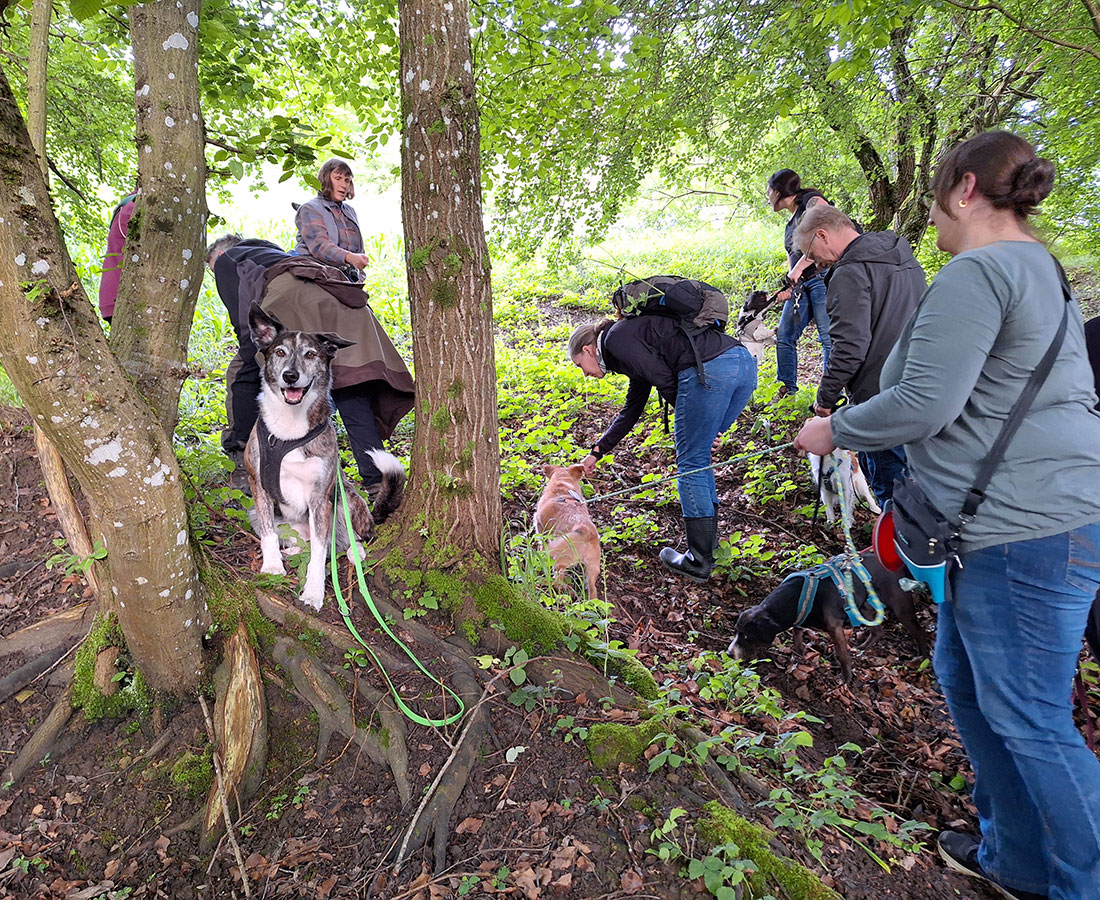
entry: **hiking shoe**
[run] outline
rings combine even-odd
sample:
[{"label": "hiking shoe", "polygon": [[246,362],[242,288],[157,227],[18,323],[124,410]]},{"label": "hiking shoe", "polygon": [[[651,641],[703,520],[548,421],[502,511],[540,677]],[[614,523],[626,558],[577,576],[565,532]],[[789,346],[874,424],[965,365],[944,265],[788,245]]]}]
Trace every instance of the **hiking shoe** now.
[{"label": "hiking shoe", "polygon": [[781,383],[772,400],[777,401],[782,399],[797,392],[797,388],[790,388],[786,383]]},{"label": "hiking shoe", "polygon": [[234,465],[234,469],[230,472],[228,481],[230,489],[239,490],[247,496],[251,496],[251,487],[244,461],[244,454],[243,450],[229,450],[227,454]]},{"label": "hiking shoe", "polygon": [[971,835],[950,831],[941,831],[937,839],[938,853],[950,869],[985,882],[1008,900],[1048,900],[1047,895],[1006,887],[993,880],[981,867],[977,858],[979,841]]}]

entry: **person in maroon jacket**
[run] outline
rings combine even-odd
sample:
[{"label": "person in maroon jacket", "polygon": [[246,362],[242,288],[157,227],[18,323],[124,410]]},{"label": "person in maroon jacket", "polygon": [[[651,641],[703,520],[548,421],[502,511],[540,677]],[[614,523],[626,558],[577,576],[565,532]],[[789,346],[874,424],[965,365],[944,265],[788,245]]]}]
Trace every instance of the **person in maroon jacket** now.
[{"label": "person in maroon jacket", "polygon": [[121,267],[128,226],[133,213],[137,191],[122,199],[113,211],[109,229],[106,254],[103,260],[99,296],[99,307],[101,315],[109,324],[112,319],[120,282]]}]

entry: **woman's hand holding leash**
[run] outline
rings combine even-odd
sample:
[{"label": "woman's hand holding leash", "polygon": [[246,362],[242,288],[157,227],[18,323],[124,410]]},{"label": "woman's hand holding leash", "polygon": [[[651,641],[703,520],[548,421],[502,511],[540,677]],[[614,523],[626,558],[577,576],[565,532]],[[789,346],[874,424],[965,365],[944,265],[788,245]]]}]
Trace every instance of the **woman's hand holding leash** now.
[{"label": "woman's hand holding leash", "polygon": [[596,456],[590,453],[582,462],[581,464],[584,468],[586,476],[591,476],[594,472],[598,461]]},{"label": "woman's hand holding leash", "polygon": [[832,437],[830,420],[831,416],[818,416],[805,422],[794,441],[795,448],[801,452],[807,452],[824,455],[833,451],[836,447]]}]

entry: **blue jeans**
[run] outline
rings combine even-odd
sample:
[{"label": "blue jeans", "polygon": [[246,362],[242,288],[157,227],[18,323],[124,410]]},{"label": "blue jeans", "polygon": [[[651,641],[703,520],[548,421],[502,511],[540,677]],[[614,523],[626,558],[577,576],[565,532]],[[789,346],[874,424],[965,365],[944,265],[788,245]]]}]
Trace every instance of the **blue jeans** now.
[{"label": "blue jeans", "polygon": [[[711,465],[711,450],[714,439],[729,428],[751,397],[757,383],[757,369],[755,360],[746,348],[737,345],[704,365],[706,387],[699,384],[697,368],[692,367],[679,372],[675,409],[674,434],[678,471],[683,472]],[[688,518],[705,518],[715,514],[718,501],[713,469],[677,478],[677,484],[683,517]]]},{"label": "blue jeans", "polygon": [[977,861],[989,875],[1007,887],[1048,895],[1053,900],[1098,900],[1100,896],[1100,762],[1086,746],[1072,719],[1071,689],[1087,615],[1100,581],[1100,523],[1051,537],[1009,543],[965,554],[954,584],[954,600],[939,607],[934,668],[975,772],[973,793],[982,835]]},{"label": "blue jeans", "polygon": [[880,506],[892,497],[894,483],[896,479],[904,479],[908,473],[907,459],[903,445],[888,450],[858,453],[859,461],[867,475],[869,484]]},{"label": "blue jeans", "polygon": [[823,350],[824,362],[827,367],[831,345],[829,334],[829,324],[826,306],[826,287],[821,276],[815,276],[802,285],[802,296],[798,300],[793,296],[785,302],[776,334],[777,378],[792,391],[797,390],[797,342],[812,318],[816,325],[819,340]]}]

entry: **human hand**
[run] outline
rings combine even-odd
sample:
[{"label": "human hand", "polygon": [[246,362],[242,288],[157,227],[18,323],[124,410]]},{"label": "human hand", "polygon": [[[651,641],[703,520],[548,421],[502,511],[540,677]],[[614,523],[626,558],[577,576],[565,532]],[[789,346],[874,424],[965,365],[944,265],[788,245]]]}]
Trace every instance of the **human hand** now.
[{"label": "human hand", "polygon": [[832,438],[830,416],[811,418],[805,422],[794,441],[795,448],[804,453],[808,452],[823,455],[831,452],[837,447]]},{"label": "human hand", "polygon": [[787,288],[776,294],[776,301],[784,302],[792,296],[793,290],[792,288]]},{"label": "human hand", "polygon": [[345,263],[354,267],[360,270],[364,270],[370,263],[370,257],[364,253],[354,253],[348,252],[345,257]]},{"label": "human hand", "polygon": [[582,462],[581,464],[584,468],[586,476],[591,476],[594,472],[598,461],[596,456],[590,453]]},{"label": "human hand", "polygon": [[815,403],[813,406],[813,410],[816,416],[823,417],[829,416],[833,412],[832,408],[827,408]]}]

